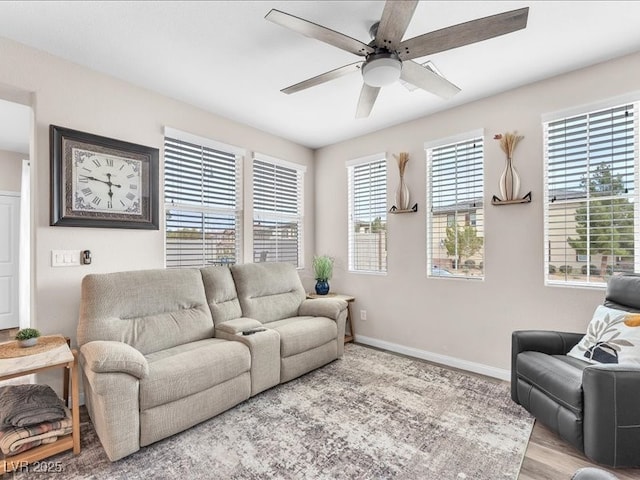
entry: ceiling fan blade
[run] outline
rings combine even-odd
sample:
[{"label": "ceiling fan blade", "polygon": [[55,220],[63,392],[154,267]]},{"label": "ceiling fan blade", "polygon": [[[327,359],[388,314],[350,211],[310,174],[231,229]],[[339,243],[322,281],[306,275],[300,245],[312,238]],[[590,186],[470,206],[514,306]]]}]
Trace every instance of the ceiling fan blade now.
[{"label": "ceiling fan blade", "polygon": [[376,35],[375,42],[378,47],[385,47],[389,49],[395,50],[401,41],[411,20],[418,2],[417,0],[413,1],[405,1],[387,0],[384,7],[381,19],[378,26]]},{"label": "ceiling fan blade", "polygon": [[368,117],[373,107],[380,90],[380,87],[372,87],[366,84],[363,84],[357,107],[356,114],[356,118],[364,118]]},{"label": "ceiling fan blade", "polygon": [[355,39],[325,27],[275,9],[272,9],[265,17],[265,19],[302,34],[308,37],[316,39],[341,49],[360,56],[364,56],[374,51],[373,48]]},{"label": "ceiling fan blade", "polygon": [[529,8],[527,7],[470,21],[424,34],[402,42],[398,48],[398,54],[402,60],[410,60],[485,40],[526,28]]},{"label": "ceiling fan blade", "polygon": [[364,62],[359,61],[324,73],[281,90],[282,93],[291,94],[330,81],[359,70]]},{"label": "ceiling fan blade", "polygon": [[441,76],[429,69],[413,61],[404,61],[402,66],[401,79],[418,87],[441,97],[441,98],[448,99],[459,92],[460,88],[450,82]]}]

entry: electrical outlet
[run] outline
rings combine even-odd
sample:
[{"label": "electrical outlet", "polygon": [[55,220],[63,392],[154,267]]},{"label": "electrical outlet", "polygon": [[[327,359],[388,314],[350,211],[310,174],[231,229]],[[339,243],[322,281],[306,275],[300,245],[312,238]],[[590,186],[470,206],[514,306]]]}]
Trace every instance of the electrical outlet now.
[{"label": "electrical outlet", "polygon": [[366,321],[367,319],[367,311],[365,310],[360,310],[360,320],[362,321]]}]

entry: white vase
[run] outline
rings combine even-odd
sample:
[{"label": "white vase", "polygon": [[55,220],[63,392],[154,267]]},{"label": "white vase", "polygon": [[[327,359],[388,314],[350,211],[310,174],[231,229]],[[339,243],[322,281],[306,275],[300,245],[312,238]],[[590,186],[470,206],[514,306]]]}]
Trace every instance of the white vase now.
[{"label": "white vase", "polygon": [[18,342],[19,346],[23,348],[25,348],[33,346],[37,344],[37,338],[28,338],[30,339],[20,340]]},{"label": "white vase", "polygon": [[408,188],[404,182],[403,175],[400,178],[400,183],[396,190],[395,195],[395,204],[398,210],[408,210],[410,201],[410,193]]},{"label": "white vase", "polygon": [[499,185],[501,194],[501,199],[506,201],[518,199],[520,184],[520,179],[518,174],[513,165],[512,158],[507,157],[505,168],[501,176]]}]

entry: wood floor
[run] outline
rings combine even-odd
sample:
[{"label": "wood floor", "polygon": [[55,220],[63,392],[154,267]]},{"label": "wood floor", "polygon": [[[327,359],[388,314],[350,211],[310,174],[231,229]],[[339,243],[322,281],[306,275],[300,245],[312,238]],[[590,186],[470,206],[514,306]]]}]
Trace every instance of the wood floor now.
[{"label": "wood floor", "polygon": [[569,480],[575,471],[584,467],[596,467],[611,472],[621,480],[640,480],[640,469],[612,469],[600,466],[591,462],[578,451],[562,440],[555,434],[543,425],[536,421],[528,446],[518,479],[519,480]]}]

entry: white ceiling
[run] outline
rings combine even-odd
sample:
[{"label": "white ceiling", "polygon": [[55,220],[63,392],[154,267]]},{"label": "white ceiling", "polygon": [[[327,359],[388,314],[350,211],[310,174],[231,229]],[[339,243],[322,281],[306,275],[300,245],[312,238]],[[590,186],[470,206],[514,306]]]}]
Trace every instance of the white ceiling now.
[{"label": "white ceiling", "polygon": [[312,148],[320,147],[443,110],[509,89],[640,50],[640,1],[421,1],[404,37],[409,38],[444,27],[529,5],[527,29],[417,60],[430,60],[451,81],[463,90],[448,102],[421,90],[410,92],[399,84],[383,88],[369,118],[353,118],[362,82],[359,72],[292,95],[281,94],[280,89],[359,59],[353,55],[291,31],[263,19],[272,7],[334,29],[368,44],[370,26],[381,17],[384,1],[206,1],[13,2],[1,1],[0,6],[0,35],[64,58]]}]

